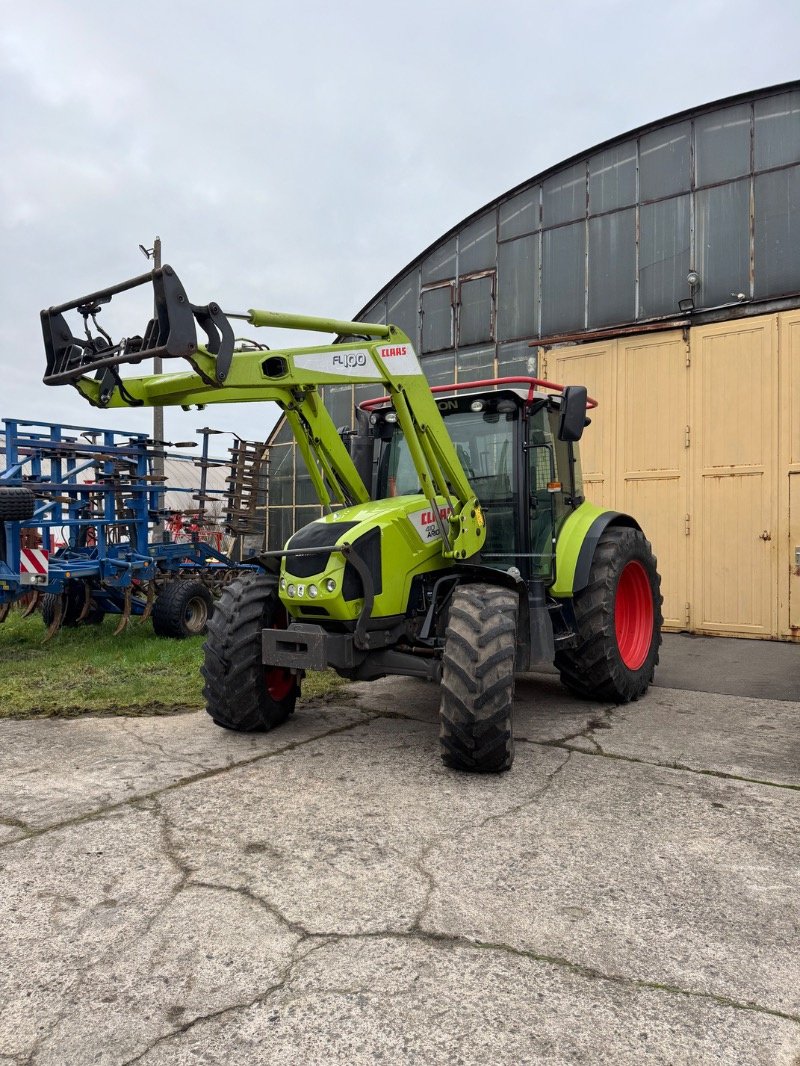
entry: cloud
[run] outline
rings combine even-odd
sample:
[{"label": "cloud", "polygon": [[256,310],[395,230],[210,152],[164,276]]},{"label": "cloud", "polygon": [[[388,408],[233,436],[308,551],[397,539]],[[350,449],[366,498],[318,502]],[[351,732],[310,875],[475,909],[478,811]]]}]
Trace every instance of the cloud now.
[{"label": "cloud", "polygon": [[[510,0],[493,6],[474,0],[453,4],[408,0],[402,5],[240,0],[223,6],[206,0],[142,0],[128,5],[86,0],[71,4],[42,1],[5,6],[0,43],[0,134],[5,164],[0,170],[0,300],[0,362],[7,376],[0,416],[14,414],[140,427],[151,418],[147,412],[95,412],[67,388],[43,388],[39,309],[138,273],[145,267],[137,246],[161,234],[165,254],[197,302],[215,299],[232,311],[253,306],[348,317],[420,251],[466,215],[538,171],[627,129],[698,103],[793,77],[799,12],[778,0],[764,0],[756,13],[740,0],[661,3],[626,0],[545,6]],[[251,404],[189,415],[167,411],[168,435],[180,440],[205,420],[257,437],[265,433],[276,411]]]}]

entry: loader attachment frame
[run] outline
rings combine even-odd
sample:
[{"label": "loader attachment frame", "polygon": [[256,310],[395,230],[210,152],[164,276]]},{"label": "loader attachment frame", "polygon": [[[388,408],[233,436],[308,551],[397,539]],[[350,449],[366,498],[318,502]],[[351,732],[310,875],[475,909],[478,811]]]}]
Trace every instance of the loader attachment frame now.
[{"label": "loader attachment frame", "polygon": [[[217,304],[192,305],[175,271],[168,264],[153,271],[40,312],[46,355],[46,372],[43,380],[46,385],[74,384],[82,377],[94,372],[101,383],[99,393],[109,395],[121,382],[116,367],[124,363],[138,363],[145,359],[186,358],[208,385],[221,385],[228,375],[234,348],[234,334],[229,322]],[[154,314],[141,333],[115,341],[96,319],[102,310],[117,295],[145,285],[153,285]],[[205,351],[214,357],[213,373],[209,374],[194,358],[198,350],[197,324],[206,336]],[[64,314],[76,310],[84,322],[84,337],[73,335]]]},{"label": "loader attachment frame", "polygon": [[[440,533],[444,558],[468,560],[483,548],[485,527],[482,511],[445,426],[410,339],[397,326],[251,309],[244,313],[222,312],[217,304],[193,306],[173,269],[167,266],[41,312],[47,363],[44,384],[72,384],[92,405],[105,408],[140,406],[190,406],[248,401],[275,401],[285,413],[321,505],[364,503],[371,496],[321,399],[320,386],[345,383],[382,385],[386,389],[410,449],[420,484]],[[97,324],[97,314],[116,294],[148,284],[153,285],[155,314],[142,335],[115,340]],[[237,348],[229,319],[240,319],[256,327],[272,327],[337,334],[339,339],[328,345],[269,350],[265,344]],[[186,359],[191,369],[122,379],[118,367],[153,357]],[[72,334],[64,315],[71,311],[83,316],[85,339]],[[206,333],[207,344],[198,344],[196,324]]]}]

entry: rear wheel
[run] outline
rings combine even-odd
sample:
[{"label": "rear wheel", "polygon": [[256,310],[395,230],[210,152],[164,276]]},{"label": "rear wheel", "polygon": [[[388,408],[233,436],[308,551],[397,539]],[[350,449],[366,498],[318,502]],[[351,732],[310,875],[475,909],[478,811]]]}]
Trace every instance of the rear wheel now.
[{"label": "rear wheel", "polygon": [[177,579],[169,582],[158,595],[153,608],[152,619],[153,628],[157,635],[181,639],[204,634],[213,608],[213,598],[209,590],[202,581]]},{"label": "rear wheel", "polygon": [[638,699],[650,686],[658,660],[662,624],[660,579],[650,545],[640,530],[613,526],[602,534],[596,548],[587,586],[575,595],[573,600],[579,643],[577,647],[556,653],[555,661],[563,683],[573,693],[583,698],[623,703]]},{"label": "rear wheel", "polygon": [[441,688],[440,719],[441,756],[445,764],[457,770],[488,773],[505,771],[512,766],[514,755],[512,712],[518,602],[517,593],[502,587],[481,583],[458,586],[453,594],[446,631]]},{"label": "rear wheel", "polygon": [[298,676],[283,668],[266,666],[262,663],[261,631],[265,628],[286,628],[288,618],[278,596],[277,578],[263,574],[246,574],[226,586],[217,602],[204,647],[205,657],[201,671],[205,680],[204,693],[207,711],[218,726],[242,732],[267,731],[283,723],[293,712],[299,691]]}]

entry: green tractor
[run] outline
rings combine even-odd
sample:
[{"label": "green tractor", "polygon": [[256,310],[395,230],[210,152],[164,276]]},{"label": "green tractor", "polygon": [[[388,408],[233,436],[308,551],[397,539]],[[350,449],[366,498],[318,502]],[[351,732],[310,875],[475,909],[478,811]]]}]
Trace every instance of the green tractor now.
[{"label": "green tractor", "polygon": [[[430,389],[408,337],[396,326],[315,318],[255,310],[239,315],[222,312],[217,304],[191,305],[173,269],[166,267],[41,313],[47,359],[46,384],[73,384],[91,404],[102,407],[181,405],[270,400],[281,405],[326,514],[293,534],[282,551],[261,554],[262,572],[240,578],[225,589],[210,620],[202,669],[208,713],[219,726],[238,731],[271,730],[292,714],[305,671],[332,668],[347,679],[370,680],[393,674],[423,677],[440,685],[441,755],[448,767],[493,773],[510,769],[514,755],[512,719],[515,675],[554,662],[567,689],[582,698],[625,704],[646,692],[658,661],[662,620],[660,582],[651,548],[634,517],[596,507],[584,498],[578,447],[592,402],[581,386],[562,387],[532,378],[503,378]],[[95,317],[117,292],[153,283],[156,312],[143,334],[114,342]],[[280,350],[236,348],[230,320],[240,318],[251,324],[339,334],[333,345]],[[321,399],[320,386],[336,383],[383,385],[386,396],[359,405],[355,431],[336,429]],[[122,379],[118,367],[153,357],[185,359],[191,370]],[[83,319],[82,335],[73,334],[64,315],[76,311]],[[205,345],[197,342],[197,325],[205,332]]]}]

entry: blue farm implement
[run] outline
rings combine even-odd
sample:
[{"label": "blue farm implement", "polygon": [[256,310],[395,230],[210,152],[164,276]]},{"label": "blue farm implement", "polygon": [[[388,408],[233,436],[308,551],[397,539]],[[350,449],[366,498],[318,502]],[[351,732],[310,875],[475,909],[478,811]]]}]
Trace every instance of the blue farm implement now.
[{"label": "blue farm implement", "polygon": [[158,503],[167,486],[153,471],[154,449],[165,447],[142,434],[87,427],[4,419],[2,437],[5,459],[0,474],[0,621],[4,620],[12,603],[23,600],[26,613],[40,606],[51,637],[61,626],[97,623],[107,614],[119,614],[119,633],[133,616],[152,620],[159,635],[182,637],[203,631],[213,603],[212,592],[233,576],[231,559],[195,532],[187,541],[175,542],[168,533],[150,541],[151,522],[163,516]]}]

